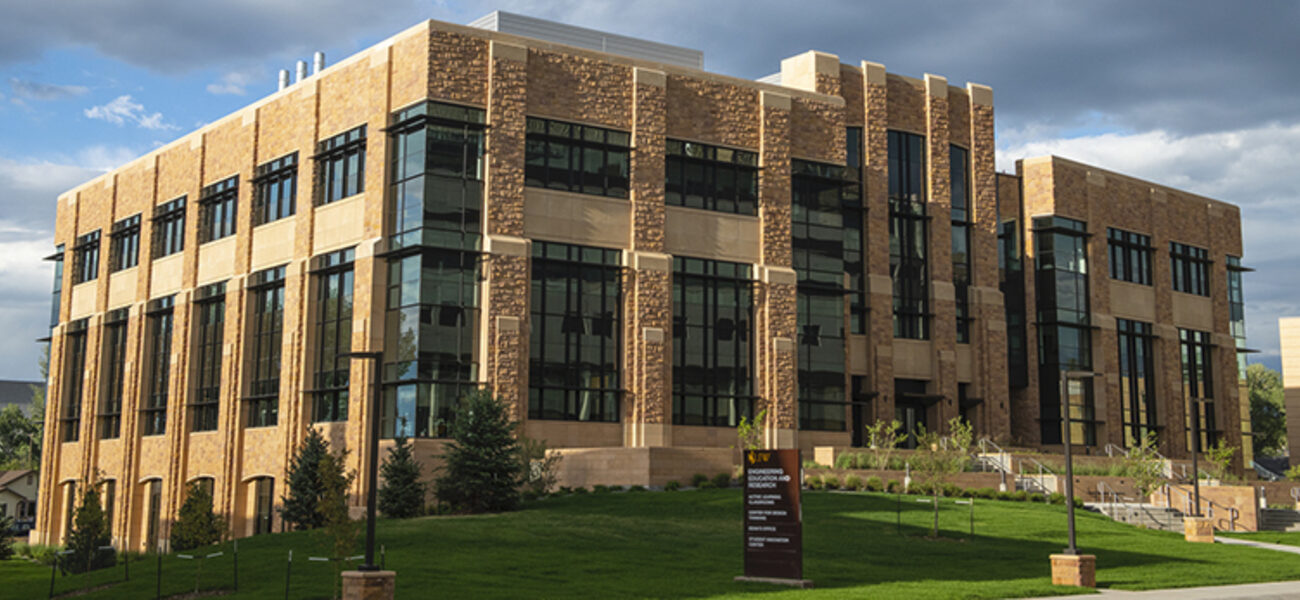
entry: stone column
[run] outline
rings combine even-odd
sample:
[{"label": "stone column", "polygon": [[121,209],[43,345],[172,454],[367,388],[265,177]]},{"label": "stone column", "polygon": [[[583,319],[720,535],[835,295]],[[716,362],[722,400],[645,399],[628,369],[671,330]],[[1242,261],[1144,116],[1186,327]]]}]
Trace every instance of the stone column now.
[{"label": "stone column", "polygon": [[790,160],[790,96],[761,91],[762,121],[761,125],[759,199],[762,264],[756,276],[759,280],[755,297],[755,315],[758,333],[755,345],[759,402],[755,412],[767,409],[766,442],[772,448],[797,448],[797,381],[795,345],[796,325],[796,279],[792,267]]},{"label": "stone column", "polygon": [[893,420],[894,414],[892,339],[893,335],[893,291],[890,273],[889,212],[887,75],[884,65],[863,60],[862,65],[864,86],[864,158],[865,180],[863,190],[863,203],[866,214],[866,267],[868,306],[868,359],[871,389],[878,393],[872,403],[875,420]]},{"label": "stone column", "polygon": [[948,87],[946,79],[937,75],[925,74],[925,101],[927,128],[927,214],[930,218],[928,225],[927,269],[930,280],[930,337],[934,367],[931,392],[945,397],[930,411],[934,418],[930,423],[931,431],[945,431],[948,420],[957,416],[956,327],[955,287],[952,281],[951,242],[951,186]]}]

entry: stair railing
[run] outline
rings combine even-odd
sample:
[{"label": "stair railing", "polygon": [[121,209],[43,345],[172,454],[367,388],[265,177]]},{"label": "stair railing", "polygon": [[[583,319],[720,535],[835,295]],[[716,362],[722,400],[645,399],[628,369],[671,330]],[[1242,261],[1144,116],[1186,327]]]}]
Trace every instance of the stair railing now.
[{"label": "stair railing", "polygon": [[[1239,509],[1221,504],[1210,499],[1202,495],[1199,500],[1207,505],[1207,516],[1213,520],[1216,508],[1228,514],[1230,523],[1230,531],[1236,531],[1236,525],[1240,515]],[[1166,488],[1172,485],[1178,486],[1178,490],[1184,493],[1186,509],[1183,514],[1194,514],[1199,511],[1192,510],[1193,503],[1192,492],[1176,484],[1166,484]]]},{"label": "stair railing", "polygon": [[[1006,490],[1006,478],[1011,469],[1011,464],[1003,464],[1002,460],[990,461],[982,457],[980,463],[985,465],[991,462],[1000,474],[1001,478],[1001,486],[1004,491]],[[978,440],[978,447],[981,455],[988,454],[988,447],[992,447],[1001,456],[1010,456],[997,444],[985,436]]]},{"label": "stair railing", "polygon": [[1107,456],[1113,458],[1116,453],[1122,456],[1127,457],[1128,455],[1128,451],[1121,447],[1115,445],[1111,443],[1107,443],[1104,448]]},{"label": "stair railing", "polygon": [[[1042,477],[1046,474],[1055,476],[1055,473],[1048,467],[1039,461],[1031,457],[1023,457],[1019,464],[1020,473],[1019,478],[1026,481],[1032,481],[1044,495],[1049,495],[1056,490],[1048,490],[1042,482]],[[1024,471],[1024,461],[1029,460],[1033,465],[1037,467],[1037,478],[1031,479],[1026,479]]]}]

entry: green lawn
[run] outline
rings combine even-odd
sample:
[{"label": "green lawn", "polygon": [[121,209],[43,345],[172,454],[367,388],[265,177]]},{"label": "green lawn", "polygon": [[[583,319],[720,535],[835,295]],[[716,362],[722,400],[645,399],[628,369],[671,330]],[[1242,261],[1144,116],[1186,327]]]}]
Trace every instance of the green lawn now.
[{"label": "green lawn", "polygon": [[[742,572],[740,491],[736,490],[592,494],[548,499],[513,514],[469,517],[440,517],[380,522],[379,539],[387,548],[387,566],[396,570],[398,598],[740,598],[762,594],[763,598],[990,598],[1071,593],[1079,590],[1050,586],[1048,556],[1064,547],[1065,507],[1013,502],[976,501],[975,537],[968,536],[968,508],[945,502],[942,523],[945,540],[926,539],[930,507],[909,496],[902,497],[902,536],[896,524],[896,499],[893,495],[810,492],[805,495],[805,574],[818,588],[807,592],[731,581]],[[1294,555],[1250,548],[1185,543],[1178,534],[1142,530],[1078,511],[1080,549],[1098,555],[1098,583],[1104,587],[1138,589],[1300,579],[1300,563]],[[326,597],[330,593],[332,568],[324,563],[302,561],[304,555],[319,553],[323,543],[317,532],[263,536],[240,541],[240,598],[284,598],[286,557],[294,549],[291,598]],[[48,591],[50,571],[17,561],[0,562],[0,598],[43,598]],[[132,564],[132,581],[80,596],[84,598],[149,598],[154,594],[154,562],[145,560]],[[164,558],[164,596],[194,589],[195,562]],[[206,564],[201,584],[205,588],[229,581],[232,571],[228,543],[225,555]],[[77,586],[76,577],[57,579],[59,591]],[[120,569],[97,577],[121,579]]]}]

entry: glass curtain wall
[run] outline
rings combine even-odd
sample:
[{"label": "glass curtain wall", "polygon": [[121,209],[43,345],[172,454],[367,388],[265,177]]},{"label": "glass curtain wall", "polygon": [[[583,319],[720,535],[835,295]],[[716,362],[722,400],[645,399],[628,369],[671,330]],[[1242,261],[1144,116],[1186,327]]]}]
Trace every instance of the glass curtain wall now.
[{"label": "glass curtain wall", "polygon": [[[1063,438],[1061,406],[1060,374],[1062,370],[1092,371],[1092,365],[1088,275],[1086,247],[1088,234],[1084,222],[1058,216],[1046,216],[1033,218],[1036,251],[1036,292],[1038,309],[1041,437],[1044,444],[1060,444]],[[1069,394],[1071,437],[1072,444],[1092,446],[1096,444],[1096,415],[1093,397],[1093,383],[1091,378],[1070,381]]]}]

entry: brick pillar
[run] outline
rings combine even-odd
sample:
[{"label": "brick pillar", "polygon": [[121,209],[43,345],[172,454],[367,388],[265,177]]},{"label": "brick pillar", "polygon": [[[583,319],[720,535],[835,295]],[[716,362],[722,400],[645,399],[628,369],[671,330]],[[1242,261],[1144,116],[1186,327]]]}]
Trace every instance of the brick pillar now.
[{"label": "brick pillar", "polygon": [[863,201],[866,212],[866,261],[868,301],[868,361],[870,377],[870,388],[878,394],[873,401],[874,420],[893,420],[894,414],[892,341],[893,337],[893,293],[890,272],[888,181],[888,118],[886,70],[882,64],[863,61],[861,65],[864,77],[864,161],[865,177]]},{"label": "brick pillar", "polygon": [[943,77],[927,74],[925,78],[927,134],[927,214],[930,218],[928,235],[927,264],[930,280],[930,307],[931,311],[930,334],[934,371],[930,392],[944,396],[943,400],[931,409],[930,430],[947,431],[947,421],[957,416],[956,325],[955,287],[952,281],[950,214],[951,210],[950,131],[947,81]]},{"label": "brick pillar", "polygon": [[522,421],[527,415],[526,374],[529,273],[528,268],[528,244],[523,237],[524,161],[528,49],[524,47],[493,40],[490,47],[487,148],[487,167],[485,200],[486,238],[484,248],[487,256],[483,294],[486,304],[483,311],[481,356],[486,378],[496,396],[507,400],[511,408],[511,418]]},{"label": "brick pillar", "polygon": [[968,83],[967,88],[970,105],[971,159],[971,253],[973,268],[970,312],[975,319],[971,327],[972,347],[978,351],[973,359],[974,393],[985,400],[982,408],[983,422],[977,425],[981,433],[1000,443],[1008,441],[1010,434],[1010,409],[1005,301],[999,288],[998,243],[999,222],[995,157],[995,135],[992,89],[986,86]]},{"label": "brick pillar", "polygon": [[633,210],[632,250],[627,254],[624,296],[626,323],[626,386],[629,391],[624,399],[625,443],[629,446],[671,446],[670,342],[672,321],[672,259],[664,251],[665,227],[664,184],[665,180],[666,76],[664,72],[635,68],[633,103],[633,152],[631,168],[631,199]]},{"label": "brick pillar", "polygon": [[759,402],[755,412],[767,408],[766,442],[772,448],[797,448],[797,381],[795,345],[796,325],[796,293],[794,272],[792,268],[790,163],[790,96],[766,92],[761,92],[761,128],[759,198],[759,214],[761,227],[762,263],[758,277],[755,315],[758,333],[755,345]]}]

